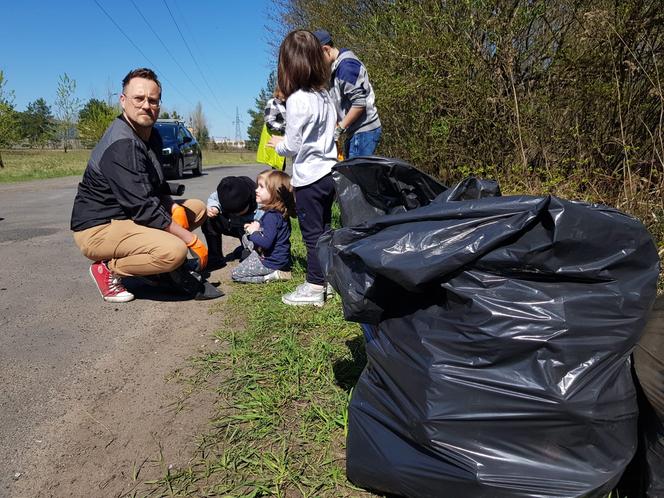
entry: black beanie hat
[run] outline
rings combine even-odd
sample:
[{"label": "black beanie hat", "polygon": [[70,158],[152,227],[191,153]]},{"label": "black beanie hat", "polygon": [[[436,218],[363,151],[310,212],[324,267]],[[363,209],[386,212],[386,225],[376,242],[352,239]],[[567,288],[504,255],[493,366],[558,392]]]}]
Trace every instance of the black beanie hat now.
[{"label": "black beanie hat", "polygon": [[248,208],[251,208],[255,203],[255,192],[256,186],[255,182],[248,177],[244,176],[229,176],[222,179],[217,188],[217,192],[219,201],[222,211],[228,214],[236,214],[241,212]]}]

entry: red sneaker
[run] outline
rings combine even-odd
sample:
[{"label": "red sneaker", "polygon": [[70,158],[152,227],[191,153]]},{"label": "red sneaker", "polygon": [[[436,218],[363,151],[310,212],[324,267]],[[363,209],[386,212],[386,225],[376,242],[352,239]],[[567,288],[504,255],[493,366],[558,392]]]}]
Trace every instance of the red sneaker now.
[{"label": "red sneaker", "polygon": [[109,269],[104,261],[93,263],[90,267],[90,274],[94,280],[103,299],[108,302],[119,303],[127,302],[133,300],[135,296],[124,288],[119,277],[115,276]]}]

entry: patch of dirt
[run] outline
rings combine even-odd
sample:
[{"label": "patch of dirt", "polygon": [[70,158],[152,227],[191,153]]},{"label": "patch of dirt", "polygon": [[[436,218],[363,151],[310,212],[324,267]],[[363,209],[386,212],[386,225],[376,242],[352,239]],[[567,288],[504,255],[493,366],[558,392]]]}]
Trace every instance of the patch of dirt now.
[{"label": "patch of dirt", "polygon": [[[134,330],[119,336],[114,348],[89,365],[84,365],[75,381],[51,402],[58,405],[58,417],[47,421],[35,430],[36,439],[28,444],[21,474],[11,488],[11,497],[109,496],[116,497],[143,491],[141,482],[164,477],[168,466],[185,467],[196,450],[195,436],[205,432],[214,410],[215,390],[203,387],[185,395],[190,386],[172,379],[174,372],[187,368],[187,358],[203,351],[217,351],[228,346],[222,341],[215,341],[212,335],[221,322],[218,301],[204,302],[189,301],[155,303],[154,309],[147,308],[136,321]],[[226,293],[231,265],[212,273],[209,281],[222,281],[222,288]]]}]

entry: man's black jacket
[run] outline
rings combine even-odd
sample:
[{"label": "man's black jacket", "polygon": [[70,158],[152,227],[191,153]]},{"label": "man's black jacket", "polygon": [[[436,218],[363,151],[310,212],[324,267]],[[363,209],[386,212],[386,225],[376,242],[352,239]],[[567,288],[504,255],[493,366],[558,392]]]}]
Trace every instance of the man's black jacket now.
[{"label": "man's black jacket", "polygon": [[113,121],[93,150],[82,180],[79,184],[71,216],[71,230],[78,231],[108,223],[112,220],[123,220],[130,219],[138,224],[158,229],[165,229],[171,222],[170,207],[162,204],[160,196],[167,192],[167,187],[159,160],[161,149],[161,140],[157,132],[153,130],[149,142],[145,142],[139,137],[121,115]]}]

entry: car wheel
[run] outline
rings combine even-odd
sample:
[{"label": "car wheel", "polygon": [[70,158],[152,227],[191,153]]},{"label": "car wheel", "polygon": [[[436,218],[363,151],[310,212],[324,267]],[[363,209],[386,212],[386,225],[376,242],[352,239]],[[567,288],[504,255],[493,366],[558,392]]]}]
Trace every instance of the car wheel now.
[{"label": "car wheel", "polygon": [[181,179],[183,177],[184,173],[184,161],[182,157],[181,156],[178,160],[176,168],[175,175],[177,179]]},{"label": "car wheel", "polygon": [[201,176],[202,174],[202,157],[198,156],[196,163],[196,165],[193,169],[192,172],[194,176]]}]

